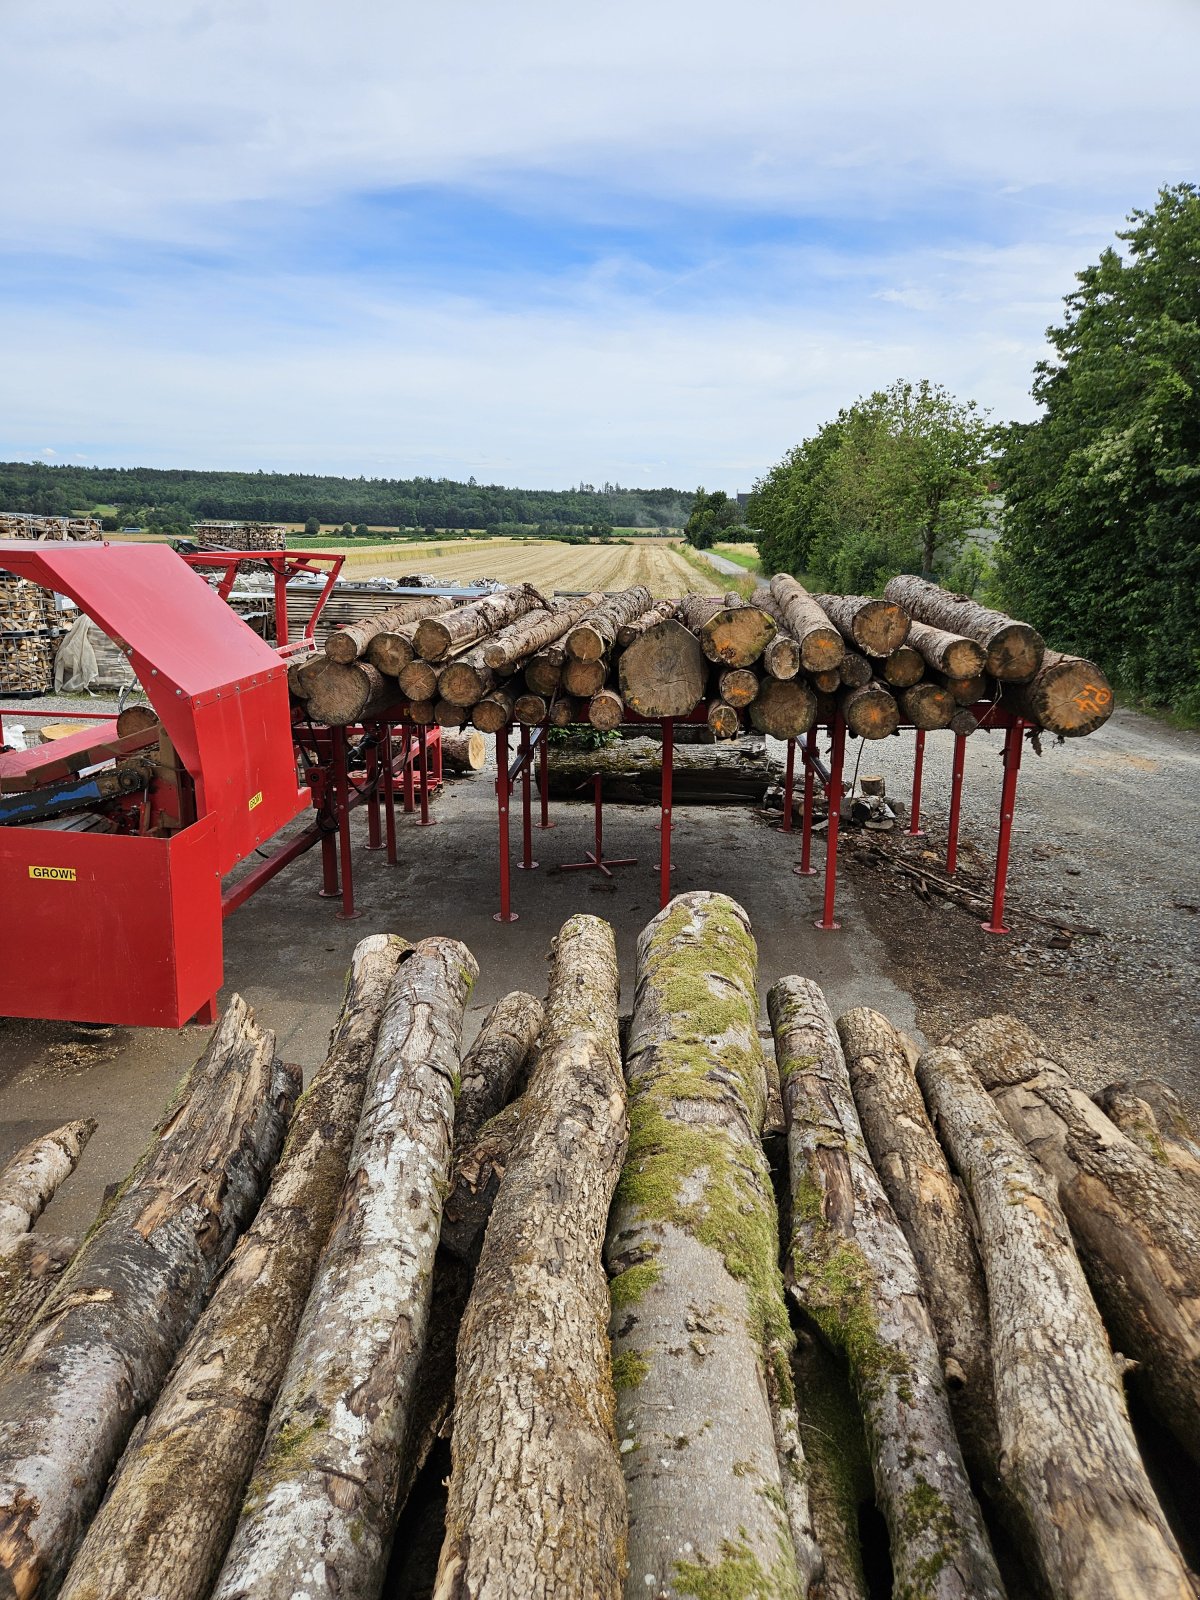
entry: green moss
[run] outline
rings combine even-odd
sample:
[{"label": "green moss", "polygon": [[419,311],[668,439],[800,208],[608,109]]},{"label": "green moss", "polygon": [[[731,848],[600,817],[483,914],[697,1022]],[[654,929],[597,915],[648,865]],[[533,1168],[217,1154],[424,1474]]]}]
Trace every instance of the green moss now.
[{"label": "green moss", "polygon": [[872,1270],[858,1245],[822,1224],[815,1229],[797,1229],[793,1242],[793,1262],[796,1279],[803,1287],[804,1306],[829,1341],[846,1353],[860,1397],[865,1401],[875,1397],[886,1382],[896,1382],[898,1396],[908,1404],[912,1399],[909,1364],[901,1352],[881,1338],[871,1301],[870,1285]]},{"label": "green moss", "polygon": [[801,1593],[796,1577],[794,1563],[783,1554],[768,1573],[743,1539],[737,1542],[724,1540],[721,1545],[721,1559],[714,1564],[702,1560],[677,1562],[675,1566],[675,1586],[680,1594],[694,1596],[698,1600],[800,1600]]},{"label": "green moss", "polygon": [[918,1474],[913,1488],[906,1493],[901,1508],[899,1533],[909,1549],[915,1542],[927,1547],[933,1541],[935,1546],[913,1563],[907,1578],[896,1587],[895,1600],[931,1600],[939,1574],[961,1547],[953,1512],[936,1489],[922,1476]]},{"label": "green moss", "polygon": [[609,1287],[611,1305],[614,1312],[635,1304],[661,1276],[661,1270],[655,1262],[644,1262],[626,1269],[611,1281]]},{"label": "green moss", "polygon": [[637,1351],[627,1350],[615,1355],[612,1362],[612,1380],[615,1389],[633,1389],[638,1387],[649,1373],[649,1365]]},{"label": "green moss", "polygon": [[311,1422],[303,1423],[293,1419],[286,1422],[274,1439],[264,1464],[268,1471],[297,1461],[306,1454],[316,1435],[326,1430],[327,1422],[324,1416],[318,1414]]}]

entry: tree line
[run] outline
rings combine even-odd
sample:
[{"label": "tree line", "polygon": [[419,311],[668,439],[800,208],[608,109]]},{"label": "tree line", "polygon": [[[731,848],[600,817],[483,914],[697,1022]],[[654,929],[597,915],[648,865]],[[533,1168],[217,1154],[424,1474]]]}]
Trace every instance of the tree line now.
[{"label": "tree line", "polygon": [[1031,392],[1043,410],[1034,422],[994,427],[976,401],[960,401],[937,383],[900,381],[855,402],[795,447],[756,483],[746,512],[765,569],[801,575],[819,590],[875,593],[895,573],[918,572],[1010,610],[1037,626],[1057,648],[1095,658],[1127,691],[1193,716],[1200,715],[1200,188],[1182,184],[1161,189],[1154,209],[1133,211],[1116,247],[1079,273],[1061,324],[1046,330],[1052,353],[1035,368]]}]

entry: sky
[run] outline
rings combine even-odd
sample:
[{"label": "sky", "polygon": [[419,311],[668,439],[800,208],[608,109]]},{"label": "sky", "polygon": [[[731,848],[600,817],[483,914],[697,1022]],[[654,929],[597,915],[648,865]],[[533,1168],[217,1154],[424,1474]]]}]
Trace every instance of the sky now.
[{"label": "sky", "polygon": [[842,407],[898,378],[932,378],[1005,420],[1034,416],[1029,380],[1074,277],[1164,185],[1200,177],[1200,0],[1016,0],[989,8],[936,1],[616,0],[588,7],[547,0],[170,0],[0,0],[5,66],[0,132],[0,460],[443,476],[539,488],[606,482],[741,490]]}]

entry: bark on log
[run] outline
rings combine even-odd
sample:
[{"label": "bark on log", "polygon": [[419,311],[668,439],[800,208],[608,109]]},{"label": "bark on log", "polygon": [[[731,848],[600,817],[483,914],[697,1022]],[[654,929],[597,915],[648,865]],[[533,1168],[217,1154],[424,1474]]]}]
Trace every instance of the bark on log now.
[{"label": "bark on log", "polygon": [[809,593],[793,579],[785,575],[777,575],[771,579],[770,589],[784,617],[788,630],[800,644],[802,666],[809,671],[832,670],[840,665],[845,649],[841,636]]},{"label": "bark on log", "polygon": [[646,611],[624,624],[618,629],[616,643],[621,649],[625,648],[645,631],[663,621],[673,619],[679,611],[680,602],[676,599],[664,599],[657,602]]},{"label": "bark on log", "polygon": [[439,674],[437,668],[430,663],[415,659],[400,670],[397,680],[401,693],[411,700],[435,700],[438,695],[438,686]]},{"label": "bark on log", "polygon": [[28,1143],[11,1158],[0,1172],[0,1252],[5,1248],[5,1241],[28,1233],[62,1182],[72,1173],[97,1125],[94,1118],[70,1122]]},{"label": "bark on log", "polygon": [[899,699],[904,721],[919,729],[930,731],[948,727],[959,709],[957,702],[948,690],[932,682],[922,682],[900,693]]},{"label": "bark on log", "polygon": [[733,608],[726,605],[700,626],[698,636],[702,649],[709,660],[734,668],[748,668],[758,660],[777,633],[777,624],[769,614],[755,607],[742,603]]},{"label": "bark on log", "polygon": [[76,1246],[74,1240],[48,1237],[42,1234],[27,1234],[5,1240],[0,1253],[0,1365],[24,1345],[35,1317],[58,1284],[61,1275],[72,1259]]},{"label": "bark on log", "polygon": [[1044,1052],[1034,1035],[1012,1017],[996,1016],[976,1022],[947,1040],[967,1058],[1009,1125],[1053,1180],[1101,1311],[1121,1352],[1141,1363],[1140,1379],[1160,1416],[1194,1458],[1200,1461],[1200,1195],[1184,1177],[1123,1134]]},{"label": "bark on log", "polygon": [[792,1236],[787,1260],[791,1295],[831,1345],[845,1354],[866,1428],[878,1504],[888,1523],[896,1595],[1003,1600],[1004,1592],[954,1431],[936,1336],[925,1305],[916,1263],[867,1153],[838,1037],[820,989],[809,980],[790,976],[772,987],[767,998],[783,1093],[792,1198]]},{"label": "bark on log", "polygon": [[421,659],[436,663],[444,661],[447,656],[466,650],[484,638],[536,609],[549,609],[545,600],[531,584],[525,584],[498,591],[440,617],[427,618],[418,625],[414,637],[414,648]]},{"label": "bark on log", "polygon": [[[869,683],[874,675],[875,668],[869,660],[855,650],[849,649],[845,654],[837,670],[838,685],[849,688],[862,687]],[[814,675],[824,677],[824,674]]]},{"label": "bark on log", "polygon": [[732,706],[720,700],[713,700],[708,705],[706,716],[707,725],[718,740],[729,740],[735,738],[740,728],[739,711]]},{"label": "bark on log", "polygon": [[236,994],[109,1214],[95,1227],[34,1322],[28,1337],[0,1376],[0,1593],[23,1597],[56,1590],[140,1412],[152,1402],[224,1259],[257,1206],[278,1153],[300,1075],[275,1060],[273,1033],[259,1029],[244,1001]]},{"label": "bark on log", "polygon": [[[558,799],[591,802],[591,776],[598,771],[603,776],[605,804],[658,805],[661,786],[661,746],[644,737],[599,749],[577,749],[556,745],[550,747],[548,775],[550,796]],[[782,765],[748,754],[744,741],[733,745],[677,744],[674,753],[674,804],[759,804],[769,783],[782,777]]]},{"label": "bark on log", "polygon": [[983,645],[974,639],[914,621],[910,627],[906,643],[920,653],[927,667],[951,678],[963,679],[979,677],[986,670],[987,652]]},{"label": "bark on log", "polygon": [[464,729],[470,718],[471,708],[462,706],[440,697],[434,704],[434,721],[439,727],[456,731]]},{"label": "bark on log", "polygon": [[565,638],[566,653],[569,659],[582,662],[599,662],[614,646],[620,627],[649,610],[655,601],[644,586],[635,586],[605,600],[572,628]]},{"label": "bark on log", "polygon": [[367,650],[367,660],[385,675],[398,677],[402,670],[415,659],[414,641],[419,621],[413,621],[376,634],[369,643]]},{"label": "bark on log", "polygon": [[707,677],[707,663],[695,634],[681,622],[668,619],[643,632],[620,656],[618,666],[619,687],[624,702],[643,717],[672,718],[688,715],[703,696]]},{"label": "bark on log", "polygon": [[873,657],[885,657],[905,643],[910,629],[910,617],[899,604],[891,601],[858,596],[816,595],[814,599],[837,629],[845,642]]},{"label": "bark on log", "polygon": [[556,698],[551,704],[547,713],[547,719],[552,727],[564,727],[584,721],[586,703],[568,695]]},{"label": "bark on log", "polygon": [[759,677],[752,670],[741,668],[734,668],[722,672],[718,675],[717,688],[720,698],[731,706],[741,709],[747,706],[757,697],[760,687]]},{"label": "bark on log", "polygon": [[1002,613],[988,609],[966,596],[952,593],[918,576],[902,575],[891,579],[885,587],[884,596],[902,605],[916,621],[976,640],[987,652],[987,670],[993,677],[1009,682],[1027,681],[1036,674],[1045,647],[1042,639],[1035,629]]},{"label": "bark on log", "polygon": [[213,1594],[221,1600],[290,1600],[297,1595],[377,1594],[383,1579],[393,1525],[402,1446],[426,1329],[434,1255],[449,1172],[463,1011],[478,968],[468,949],[457,941],[436,937],[421,941],[402,963],[388,993],[334,1228],[323,1251],[234,1537]]},{"label": "bark on log", "polygon": [[67,1577],[59,1600],[120,1600],[129,1595],[153,1595],[165,1600],[206,1600],[230,1540],[308,1294],[319,1253],[328,1238],[341,1192],[384,1004],[408,943],[379,933],[362,940],[354,951],[343,1002],[325,1061],[297,1108],[268,1194],[177,1360],[156,1405],[125,1455]]},{"label": "bark on log", "polygon": [[443,736],[441,743],[443,770],[453,774],[462,775],[482,770],[486,759],[486,746],[480,732],[471,731],[457,735]]},{"label": "bark on log", "polygon": [[963,678],[954,678],[939,674],[932,674],[929,680],[937,683],[951,693],[957,704],[970,706],[988,697],[988,680],[984,674]]},{"label": "bark on log", "polygon": [[[484,646],[477,646],[445,663],[437,675],[437,692],[441,698],[468,709],[493,688],[497,681],[497,675],[484,661]],[[495,637],[502,642],[508,630],[503,630]]]},{"label": "bark on log", "polygon": [[518,696],[514,702],[514,715],[517,722],[527,726],[538,726],[547,719],[548,711],[547,700],[541,696],[527,692]]},{"label": "bark on log", "polygon": [[158,714],[149,704],[136,703],[123,709],[117,716],[115,726],[117,737],[122,738],[158,727],[161,723]]},{"label": "bark on log", "polygon": [[458,1341],[452,1474],[435,1593],[438,1600],[480,1595],[553,1600],[619,1596],[625,1572],[627,1510],[615,1436],[611,1356],[606,1332],[609,1302],[601,1254],[609,1206],[621,1167],[628,1131],[617,1022],[620,983],[612,929],[598,918],[577,915],[566,923],[556,939],[542,1045],[524,1104],[525,1114],[495,1201]]},{"label": "bark on log", "polygon": [[979,724],[972,710],[965,706],[961,706],[953,715],[948,725],[951,731],[957,736],[968,737],[978,729]]},{"label": "bark on log", "polygon": [[604,687],[608,674],[607,662],[604,658],[583,660],[569,658],[564,662],[559,685],[561,690],[577,698],[587,699]]},{"label": "bark on log", "polygon": [[[445,597],[430,596],[415,598],[362,619],[336,628],[327,635],[324,648],[329,659],[346,665],[364,657],[370,659],[369,648],[376,635],[391,632],[405,624],[417,622],[428,616],[435,616],[453,609],[461,602]],[[373,662],[381,671],[386,669],[378,662]]]},{"label": "bark on log", "polygon": [[510,688],[499,688],[492,690],[471,708],[471,720],[474,727],[484,733],[496,733],[513,721],[515,706],[515,696]]},{"label": "bark on log", "polygon": [[881,662],[879,670],[883,681],[894,688],[907,688],[913,686],[923,678],[925,673],[925,664],[920,652],[907,643],[899,648]]},{"label": "bark on log", "polygon": [[813,726],[817,707],[816,697],[808,684],[798,679],[788,680],[769,679],[763,682],[758,695],[748,708],[749,721],[756,730],[784,740],[796,737]]},{"label": "bark on log", "polygon": [[552,604],[549,608],[532,611],[501,633],[486,641],[483,648],[485,664],[494,670],[513,666],[559,639],[603,598],[602,591],[593,591],[580,598]]},{"label": "bark on log", "polygon": [[790,680],[798,674],[801,664],[800,648],[798,642],[789,634],[777,633],[764,650],[762,660],[763,669],[769,676],[782,680]]},{"label": "bark on log", "polygon": [[928,1117],[903,1039],[884,1015],[861,1006],[843,1015],[837,1024],[856,1106],[870,1155],[917,1264],[941,1356],[950,1403],[966,1462],[993,1499],[1001,1491],[999,1434],[995,1408],[985,1281],[973,1234],[973,1219]]},{"label": "bark on log", "polygon": [[1115,706],[1115,698],[1105,675],[1095,662],[1046,649],[1035,676],[1028,683],[1007,685],[1001,700],[1007,709],[1063,737],[1082,737],[1094,732],[1107,721]]},{"label": "bark on log", "polygon": [[462,1063],[460,1095],[455,1117],[455,1142],[464,1151],[478,1138],[485,1124],[506,1106],[544,1027],[545,1015],[541,1002],[529,993],[514,990],[492,1006],[484,1019],[474,1043]]},{"label": "bark on log", "polygon": [[553,695],[558,688],[565,659],[565,648],[560,644],[555,644],[531,656],[524,664],[525,681],[530,690],[548,697]]},{"label": "bark on log", "polygon": [[827,672],[817,672],[808,674],[808,679],[815,691],[819,694],[834,697],[842,686],[842,677],[840,668]]},{"label": "bark on log", "polygon": [[[351,665],[342,665],[329,661],[319,675],[306,682],[308,715],[312,720],[328,726],[344,726],[380,713],[403,696],[395,680],[385,677],[367,662],[359,661]],[[423,698],[416,694],[410,698]]]},{"label": "bark on log", "polygon": [[894,696],[877,680],[864,686],[843,691],[839,698],[840,707],[850,733],[854,736],[873,740],[887,737],[899,727],[900,711]]},{"label": "bark on log", "polygon": [[685,595],[679,603],[678,617],[681,623],[698,635],[703,626],[724,607],[724,601],[712,595]]},{"label": "bark on log", "polygon": [[628,1160],[614,1201],[608,1243],[618,1424],[630,1509],[628,1596],[705,1594],[750,1593],[804,1595],[820,1564],[809,1515],[789,1358],[793,1341],[778,1268],[778,1226],[769,1170],[760,1140],[768,1086],[757,1030],[756,950],[744,910],[723,895],[699,892],[680,895],[649,923],[638,940],[636,993],[627,1056],[631,1133]]},{"label": "bark on log", "polygon": [[620,726],[624,718],[625,712],[624,702],[619,694],[610,689],[601,689],[589,701],[587,716],[590,724],[601,731],[610,731]]},{"label": "bark on log", "polygon": [[1157,1159],[1165,1157],[1172,1167],[1189,1179],[1200,1179],[1200,1146],[1177,1094],[1159,1081],[1145,1076],[1111,1085],[1093,1095],[1094,1101],[1127,1136],[1140,1142]]},{"label": "bark on log", "polygon": [[967,1185],[979,1227],[979,1246],[987,1281],[998,1417],[1007,1479],[1033,1530],[1032,1549],[1049,1592],[1061,1600],[1190,1600],[1194,1592],[1138,1453],[1109,1344],[1056,1199],[1053,1184],[1026,1153],[957,1050],[943,1047],[921,1055],[918,1079],[948,1154]]}]

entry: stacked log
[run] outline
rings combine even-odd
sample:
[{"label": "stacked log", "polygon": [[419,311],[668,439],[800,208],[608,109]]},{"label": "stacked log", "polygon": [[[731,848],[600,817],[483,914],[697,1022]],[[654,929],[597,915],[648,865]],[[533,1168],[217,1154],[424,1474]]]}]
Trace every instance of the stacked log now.
[{"label": "stacked log", "polygon": [[74,1255],[75,1241],[30,1233],[33,1225],[63,1181],[73,1172],[97,1124],[89,1118],[67,1124],[30,1142],[13,1156],[0,1173],[0,1363],[23,1340],[34,1317],[56,1285],[59,1277]]}]

